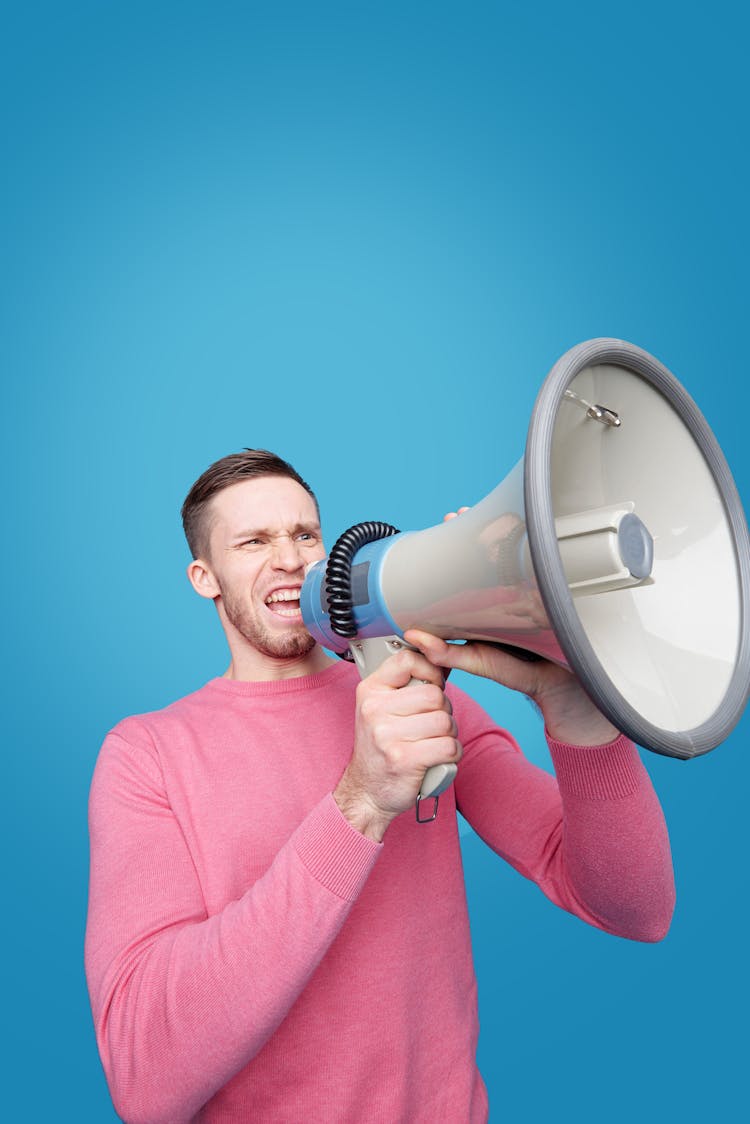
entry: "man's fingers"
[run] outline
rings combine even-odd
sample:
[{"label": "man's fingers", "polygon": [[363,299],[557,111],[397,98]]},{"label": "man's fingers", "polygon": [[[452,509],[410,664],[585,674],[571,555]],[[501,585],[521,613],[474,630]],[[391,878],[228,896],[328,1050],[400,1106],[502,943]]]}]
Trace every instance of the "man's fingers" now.
[{"label": "man's fingers", "polygon": [[395,689],[379,684],[371,678],[358,686],[358,697],[360,701],[360,708],[366,716],[385,714],[400,717],[408,715],[438,712],[452,713],[450,704],[441,688],[436,684],[410,680],[403,687]]},{"label": "man's fingers", "polygon": [[403,738],[388,745],[383,752],[383,759],[389,771],[393,774],[410,775],[415,782],[421,781],[425,771],[435,765],[450,763],[459,763],[463,755],[463,749],[459,739],[449,735],[411,740]]},{"label": "man's fingers", "polygon": [[415,743],[438,738],[445,739],[456,739],[458,733],[456,724],[451,715],[444,710],[438,710],[399,717],[399,736],[402,741]]},{"label": "man's fingers", "polygon": [[413,679],[436,685],[442,689],[444,682],[443,672],[422,653],[405,648],[400,652],[390,657],[368,678],[379,683],[384,686],[399,689],[407,685]]},{"label": "man's fingers", "polygon": [[428,659],[445,668],[454,668],[497,681],[515,690],[519,690],[532,697],[538,688],[541,664],[522,661],[493,645],[480,642],[472,642],[464,644],[448,644],[443,640],[420,630],[409,630],[405,635],[407,642],[420,649]]},{"label": "man's fingers", "polygon": [[410,629],[404,635],[407,642],[421,651],[430,662],[441,667],[454,667],[459,665],[455,662],[456,658],[455,650],[456,645],[449,645],[444,640],[429,633],[418,629]]}]

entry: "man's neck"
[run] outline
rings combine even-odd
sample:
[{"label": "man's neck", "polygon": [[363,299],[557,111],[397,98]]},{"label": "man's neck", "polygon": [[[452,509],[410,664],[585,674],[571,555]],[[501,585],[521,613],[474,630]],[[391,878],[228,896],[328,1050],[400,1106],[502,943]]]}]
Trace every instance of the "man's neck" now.
[{"label": "man's neck", "polygon": [[237,652],[233,652],[231,662],[223,677],[241,681],[273,681],[317,674],[335,662],[317,644],[312,650],[304,655],[285,659],[271,656],[256,650]]}]

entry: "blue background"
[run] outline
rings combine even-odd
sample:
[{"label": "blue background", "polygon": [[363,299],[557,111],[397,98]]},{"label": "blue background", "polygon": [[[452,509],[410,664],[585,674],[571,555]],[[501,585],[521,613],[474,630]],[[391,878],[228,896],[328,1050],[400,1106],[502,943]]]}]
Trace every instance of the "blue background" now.
[{"label": "blue background", "polygon": [[[534,4],[3,4],[0,49],[2,136],[2,375],[5,759],[11,779],[5,813],[5,1020],[12,1032],[3,1114],[7,1120],[114,1120],[95,1048],[82,969],[87,863],[86,800],[102,735],[120,716],[164,705],[225,668],[225,645],[212,608],[190,592],[178,511],[190,483],[213,459],[251,444],[279,450],[310,479],[322,500],[327,540],[360,519],[382,518],[409,530],[437,522],[445,510],[481,499],[521,456],[536,390],[556,358],[578,341],[603,334],[629,339],[662,358],[698,401],[724,450],[745,501],[750,494],[745,335],[748,295],[745,39],[739,4],[634,3],[625,6]],[[669,937],[659,946],[638,946],[603,935],[558,911],[467,834],[464,842],[482,1002],[481,1060],[496,1120],[543,1121],[560,1111],[581,1120],[734,1119],[746,1097],[742,1043],[748,997],[745,968],[745,815],[747,718],[719,750],[687,765],[645,754],[672,831],[679,904]],[[526,702],[491,684],[476,684],[476,695],[521,738],[533,760],[548,766],[536,717]]]}]

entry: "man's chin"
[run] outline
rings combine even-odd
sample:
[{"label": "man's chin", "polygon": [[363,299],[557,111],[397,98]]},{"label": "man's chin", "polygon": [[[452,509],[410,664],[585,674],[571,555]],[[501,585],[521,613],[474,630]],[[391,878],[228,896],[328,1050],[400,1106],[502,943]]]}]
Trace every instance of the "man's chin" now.
[{"label": "man's chin", "polygon": [[235,607],[231,600],[225,598],[223,607],[228,621],[241,636],[255,649],[267,656],[284,660],[304,657],[314,649],[315,641],[305,627],[301,615],[297,620],[281,618],[263,621],[262,615],[256,617],[244,613],[241,606]]},{"label": "man's chin", "polygon": [[281,659],[301,658],[312,651],[315,646],[315,641],[307,631],[301,629],[278,636],[266,636],[263,646],[267,655]]}]

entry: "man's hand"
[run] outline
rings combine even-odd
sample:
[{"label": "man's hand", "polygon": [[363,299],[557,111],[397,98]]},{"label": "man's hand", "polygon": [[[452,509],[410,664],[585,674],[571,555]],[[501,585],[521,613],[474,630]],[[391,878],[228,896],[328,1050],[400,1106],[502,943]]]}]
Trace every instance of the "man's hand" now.
[{"label": "man's hand", "polygon": [[595,706],[571,672],[549,661],[528,662],[518,659],[490,644],[479,642],[450,644],[421,630],[411,629],[405,633],[405,641],[422,651],[432,663],[444,668],[455,668],[488,678],[527,695],[541,710],[548,734],[555,740],[577,745],[605,745],[618,737],[619,732]]},{"label": "man's hand", "polygon": [[419,653],[405,649],[387,660],[372,674],[362,681],[357,690],[354,748],[352,758],[333,795],[341,811],[353,826],[371,839],[381,841],[390,822],[399,814],[414,805],[426,770],[433,765],[460,761],[462,753],[450,704],[443,691],[444,679],[441,670]]}]

